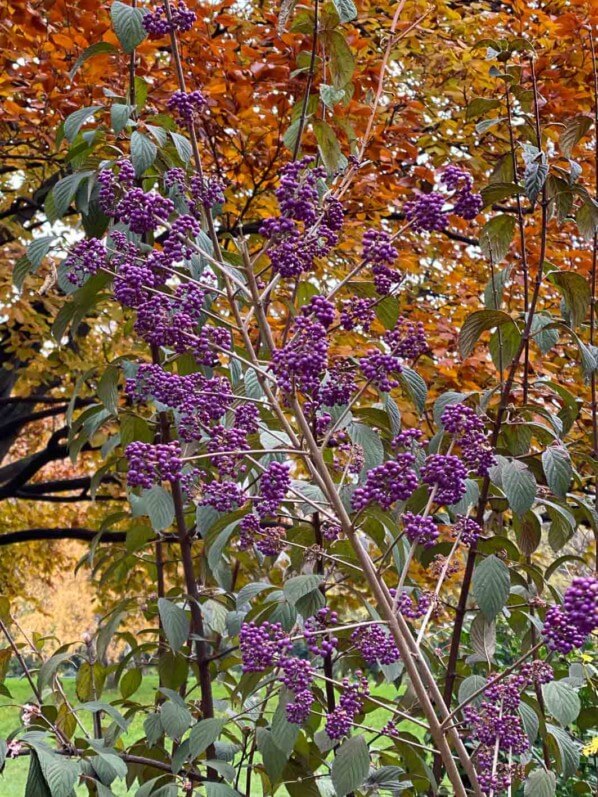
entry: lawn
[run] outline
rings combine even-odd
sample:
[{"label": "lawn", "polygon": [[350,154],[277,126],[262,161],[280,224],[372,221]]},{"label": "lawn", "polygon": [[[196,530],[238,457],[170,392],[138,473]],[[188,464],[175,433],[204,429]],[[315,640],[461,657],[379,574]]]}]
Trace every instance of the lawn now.
[{"label": "lawn", "polygon": [[[8,677],[4,683],[12,694],[13,700],[0,696],[0,739],[5,739],[19,724],[20,705],[32,701],[31,690],[26,680]],[[9,760],[0,779],[0,797],[24,797],[29,763],[26,756],[15,760]],[[146,674],[139,689],[134,696],[135,701],[142,704],[153,705],[157,678],[154,674]],[[125,743],[130,743],[143,736],[143,724],[144,714],[139,713],[133,720],[127,732],[124,736]],[[389,719],[389,713],[380,707],[367,715],[367,726],[374,728],[382,728]],[[391,684],[375,688],[374,693],[378,700],[392,699],[396,693]],[[65,692],[70,702],[77,704],[74,678],[64,678],[62,681]],[[137,787],[128,792],[123,781],[115,781],[111,787],[115,795],[134,795]],[[399,731],[406,731],[421,738],[422,729],[409,722],[403,722],[398,725]],[[119,698],[119,693],[115,690],[105,689],[102,695],[102,701],[110,702]],[[262,796],[261,780],[257,777],[251,795],[257,797]],[[82,711],[80,718],[91,731],[91,713]],[[83,786],[76,792],[79,796],[87,795],[87,790]],[[218,686],[215,691],[218,698]]]}]

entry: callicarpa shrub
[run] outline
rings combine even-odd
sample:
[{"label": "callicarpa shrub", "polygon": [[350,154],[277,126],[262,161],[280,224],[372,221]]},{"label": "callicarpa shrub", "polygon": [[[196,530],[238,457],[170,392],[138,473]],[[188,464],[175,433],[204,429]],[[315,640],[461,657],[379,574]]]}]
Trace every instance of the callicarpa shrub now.
[{"label": "callicarpa shrub", "polygon": [[[495,90],[489,109],[501,107],[500,169],[478,186],[464,158],[437,165],[435,184],[419,185],[388,222],[362,223],[361,248],[342,249],[352,205],[343,198],[367,146],[332,157],[330,141],[300,140],[314,112],[301,103],[285,164],[267,189],[272,207],[250,230],[225,228],[227,200],[238,188],[224,180],[207,149],[211,99],[200,87],[187,87],[179,42],[198,23],[186,4],[166,2],[148,8],[113,4],[114,30],[128,53],[147,35],[162,39],[178,86],[151,122],[131,99],[115,129],[101,127],[94,108],[64,125],[73,149],[101,134],[112,145],[77,177],[98,218],[86,237],[70,246],[57,275],[64,292],[64,326],[93,311],[126,325],[129,351],[107,366],[97,384],[98,402],[73,417],[70,444],[75,455],[92,436],[105,433],[103,476],[109,472],[126,490],[127,508],[105,522],[127,529],[127,550],[145,563],[149,584],[141,596],[120,601],[80,651],[70,645],[29,665],[4,620],[3,628],[32,685],[33,698],[4,748],[7,758],[31,757],[27,795],[69,796],[78,784],[91,795],[120,794],[122,780],[137,797],[198,793],[214,797],[266,794],[544,795],[565,794],[572,777],[590,794],[596,774],[582,777],[579,741],[586,730],[594,673],[588,655],[598,623],[598,582],[580,556],[551,559],[544,536],[569,538],[581,527],[597,528],[593,478],[578,430],[579,401],[554,378],[535,379],[530,351],[549,357],[556,346],[580,353],[582,378],[594,387],[598,350],[593,344],[595,282],[544,261],[547,229],[566,223],[571,248],[596,242],[596,205],[570,155],[587,126],[569,126],[559,154],[548,137],[532,46],[523,38],[503,39],[489,54]],[[493,331],[487,350],[498,376],[482,390],[431,395],[419,369],[432,374],[436,355],[422,323],[401,313],[410,279],[401,269],[400,243],[408,236],[416,247],[454,229],[481,250],[489,275],[483,306],[465,318],[458,341],[460,357],[470,357],[484,331]],[[57,668],[68,661],[78,666],[76,698],[66,697]],[[105,651],[115,633],[127,644],[119,662],[106,666]],[[151,703],[135,699],[141,679],[158,672]],[[341,29],[349,3],[325,6],[331,24]],[[107,675],[119,684],[120,697],[109,702],[101,697]],[[530,235],[543,240],[538,261],[526,257]],[[499,270],[514,238],[523,246],[514,262]]]}]

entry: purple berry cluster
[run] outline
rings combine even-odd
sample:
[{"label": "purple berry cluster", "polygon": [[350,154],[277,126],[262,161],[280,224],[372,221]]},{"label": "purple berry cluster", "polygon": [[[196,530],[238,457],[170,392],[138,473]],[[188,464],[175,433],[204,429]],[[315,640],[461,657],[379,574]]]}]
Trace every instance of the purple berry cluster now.
[{"label": "purple berry cluster", "polygon": [[464,495],[466,491],[465,479],[467,474],[466,468],[458,457],[454,455],[433,454],[427,458],[421,472],[422,481],[436,489],[435,500],[437,504],[451,505],[458,502]]},{"label": "purple berry cluster", "polygon": [[200,505],[210,506],[219,512],[230,512],[245,503],[247,497],[242,489],[236,482],[228,480],[218,481],[215,480],[208,483],[203,484]]},{"label": "purple berry cluster", "polygon": [[387,344],[394,355],[407,359],[415,360],[420,356],[428,352],[429,348],[426,338],[423,323],[419,322],[412,322],[400,316],[393,330],[385,333],[384,339]]},{"label": "purple berry cluster", "polygon": [[85,282],[87,278],[97,273],[106,263],[107,252],[103,242],[96,238],[91,238],[80,241],[73,246],[64,262],[68,280],[75,285],[80,286]]},{"label": "purple berry cluster", "polygon": [[354,371],[347,361],[341,360],[337,360],[328,372],[326,379],[319,389],[318,396],[319,403],[323,406],[332,407],[347,404],[356,390],[355,378]]},{"label": "purple berry cluster", "polygon": [[461,448],[463,462],[469,470],[474,471],[481,476],[487,475],[489,469],[495,462],[495,457],[485,434],[483,421],[472,408],[462,403],[446,406],[441,416],[441,422],[445,430],[452,435]]},{"label": "purple berry cluster", "polygon": [[262,475],[259,482],[260,490],[260,496],[258,500],[255,504],[255,509],[260,517],[275,514],[278,510],[288,491],[290,485],[289,466],[287,463],[281,463],[277,461],[273,461],[268,466],[266,470]]},{"label": "purple berry cluster", "polygon": [[319,295],[313,295],[309,302],[301,308],[303,316],[313,316],[326,330],[332,325],[335,319],[336,312],[334,304],[323,296]]},{"label": "purple berry cluster", "polygon": [[274,352],[272,364],[280,389],[289,394],[296,390],[309,395],[316,393],[320,385],[322,376],[327,367],[328,353],[328,344],[325,327],[319,322],[304,316],[298,316],[295,321],[295,335],[284,347]]},{"label": "purple berry cluster", "polygon": [[413,452],[416,449],[421,447],[421,440],[423,436],[423,432],[418,429],[406,429],[395,436],[391,442],[392,449],[403,448]]},{"label": "purple berry cluster", "polygon": [[195,176],[191,178],[191,196],[193,200],[192,207],[195,215],[199,216],[203,208],[211,208],[216,205],[221,205],[225,203],[224,189],[224,185],[218,177],[205,177]]},{"label": "purple berry cluster", "polygon": [[182,124],[189,125],[193,123],[207,108],[208,103],[203,93],[199,90],[188,92],[177,90],[172,94],[167,103],[168,108],[178,119]]},{"label": "purple berry cluster", "polygon": [[335,627],[338,623],[338,615],[328,607],[324,607],[316,612],[316,614],[306,620],[304,626],[304,633],[305,641],[309,651],[312,655],[325,657],[330,655],[338,648],[338,638],[331,633],[321,633],[327,629]]},{"label": "purple berry cluster", "polygon": [[196,14],[192,10],[188,9],[183,0],[179,0],[176,6],[171,6],[171,16],[169,20],[165,4],[159,5],[154,11],[146,13],[143,17],[142,22],[146,31],[151,38],[158,38],[166,35],[174,31],[185,32],[190,30],[194,25],[196,18]]},{"label": "purple berry cluster", "polygon": [[402,366],[398,357],[390,354],[385,354],[372,348],[365,357],[361,357],[359,361],[360,369],[368,381],[373,383],[381,392],[388,393],[400,383],[390,375],[394,373],[399,374],[402,370]]},{"label": "purple berry cluster", "polygon": [[[435,600],[434,594],[427,591],[422,592],[420,596],[415,601],[413,595],[406,591],[402,591],[397,602],[397,609],[403,616],[409,619],[414,620],[424,616],[432,604]],[[390,591],[392,597],[395,597],[396,591],[393,587]]]},{"label": "purple berry cluster", "polygon": [[474,519],[466,516],[457,516],[457,519],[452,528],[452,533],[454,537],[459,536],[460,540],[463,544],[471,546],[476,543],[482,533],[482,528]]},{"label": "purple berry cluster", "polygon": [[239,526],[239,538],[238,545],[241,550],[247,550],[255,546],[256,549],[265,556],[277,557],[281,552],[283,548],[286,535],[286,530],[283,526],[263,524],[259,516],[254,513],[250,513],[243,518]]},{"label": "purple berry cluster", "polygon": [[545,615],[542,633],[547,645],[550,649],[565,655],[575,649],[583,646],[589,636],[598,626],[598,579],[591,577],[579,577],[574,579],[565,593],[562,607],[556,605],[549,607]]},{"label": "purple berry cluster", "polygon": [[358,682],[352,684],[347,677],[342,680],[342,691],[337,708],[327,715],[325,729],[330,739],[337,741],[347,735],[351,729],[356,716],[361,712],[365,698],[369,695],[368,679],[359,671],[354,672]]},{"label": "purple berry cluster", "polygon": [[162,480],[174,481],[180,478],[182,470],[181,451],[180,445],[177,441],[161,444],[151,444],[138,441],[129,444],[124,451],[129,463],[127,483],[132,487],[151,488],[157,481]]},{"label": "purple berry cluster", "polygon": [[433,191],[429,193],[421,194],[415,198],[405,203],[404,208],[405,216],[411,223],[412,228],[417,231],[442,231],[448,226],[448,212],[445,210],[446,198],[444,194]]},{"label": "purple berry cluster", "polygon": [[355,629],[351,635],[351,640],[366,663],[372,666],[378,663],[382,665],[389,665],[395,663],[399,658],[399,652],[397,648],[389,634],[383,626],[379,624],[372,624]]},{"label": "purple berry cluster", "polygon": [[294,724],[303,724],[309,716],[314,699],[313,694],[311,690],[315,674],[312,666],[308,660],[295,657],[286,657],[279,663],[283,674],[281,679],[283,684],[294,694],[294,700],[286,704],[286,713],[288,721]]},{"label": "purple berry cluster", "polygon": [[406,536],[412,544],[419,544],[426,548],[431,547],[434,545],[439,535],[438,529],[433,519],[429,516],[415,514],[411,512],[406,512],[402,518],[403,526]]},{"label": "purple berry cluster", "polygon": [[434,191],[419,195],[405,204],[404,209],[406,217],[411,223],[414,230],[439,231],[444,230],[448,223],[448,218],[451,213],[467,220],[474,220],[483,207],[482,195],[472,192],[473,180],[469,172],[455,165],[449,165],[440,176],[440,182],[442,187],[451,194],[452,207],[446,207],[449,196],[439,191]]},{"label": "purple berry cluster", "polygon": [[292,647],[292,643],[280,624],[265,622],[259,626],[254,621],[242,624],[239,635],[239,641],[242,660],[242,666],[243,672],[262,672],[274,665],[276,661],[287,656]]},{"label": "purple berry cluster", "polygon": [[356,297],[345,300],[341,303],[340,324],[342,328],[347,331],[351,331],[359,327],[365,332],[369,332],[370,327],[375,318],[375,313],[373,308],[374,300]]},{"label": "purple berry cluster", "polygon": [[142,235],[156,230],[174,211],[174,204],[171,200],[162,196],[155,191],[144,192],[142,188],[134,187],[125,193],[116,208],[115,215],[118,221],[127,224],[132,232]]},{"label": "purple berry cluster", "polygon": [[394,502],[408,499],[418,486],[418,478],[413,466],[415,462],[415,458],[413,454],[406,452],[397,455],[396,460],[391,460],[373,468],[368,472],[365,484],[355,489],[352,498],[352,504],[355,511],[360,511],[370,504],[376,502],[385,510],[390,508]]}]

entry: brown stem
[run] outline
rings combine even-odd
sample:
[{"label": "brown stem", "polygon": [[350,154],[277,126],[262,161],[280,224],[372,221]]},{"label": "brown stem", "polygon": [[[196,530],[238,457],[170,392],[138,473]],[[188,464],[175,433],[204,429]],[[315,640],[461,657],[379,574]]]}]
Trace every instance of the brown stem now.
[{"label": "brown stem", "polygon": [[302,107],[296,139],[293,150],[293,161],[297,160],[298,155],[300,148],[302,135],[306,119],[310,93],[315,71],[315,63],[317,51],[318,37],[318,28],[319,0],[314,0],[314,17],[311,54],[306,87]]},{"label": "brown stem", "polygon": [[[547,209],[548,203],[545,185],[542,189],[541,210],[541,237],[538,267],[533,292],[526,317],[524,328],[518,348],[514,357],[500,398],[491,438],[492,448],[496,447],[508,405],[518,367],[527,344],[530,339],[533,320],[539,297],[542,280],[547,241]],[[456,673],[456,668],[461,641],[461,637],[477,552],[477,547],[474,543],[470,549],[468,556],[454,622],[454,628],[451,641],[444,691],[444,700],[448,706],[451,702]],[[482,526],[490,487],[490,478],[485,476],[476,513],[476,521]],[[541,143],[537,85],[533,60],[531,64],[535,106],[536,131],[539,143]]]}]

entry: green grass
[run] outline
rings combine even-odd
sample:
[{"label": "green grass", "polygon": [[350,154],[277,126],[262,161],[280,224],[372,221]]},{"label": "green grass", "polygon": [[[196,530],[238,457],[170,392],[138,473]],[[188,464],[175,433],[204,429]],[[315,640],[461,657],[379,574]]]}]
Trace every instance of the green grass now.
[{"label": "green grass", "polygon": [[[27,680],[10,677],[5,680],[5,685],[12,695],[12,699],[0,695],[0,739],[4,739],[20,725],[20,706],[28,702],[33,702],[31,690]],[[0,797],[24,797],[29,763],[28,758],[22,757],[14,760],[8,760],[3,773],[0,777]],[[131,697],[138,703],[149,706],[153,705],[158,678],[153,674],[145,674],[139,690]],[[143,728],[144,713],[140,712],[133,719],[129,728],[122,738],[125,744],[129,745],[144,735]],[[391,715],[380,706],[367,715],[366,725],[378,729],[383,727]],[[373,690],[374,696],[379,700],[392,702],[396,701],[396,691],[392,685],[384,685]],[[68,700],[76,706],[78,702],[75,694],[75,682],[73,678],[62,678],[62,684]],[[399,731],[410,733],[421,739],[425,732],[419,727],[407,720],[397,725]],[[128,792],[123,781],[115,781],[111,787],[114,794],[119,796],[135,794],[137,784]],[[101,698],[104,703],[119,699],[119,693],[113,689],[105,689]],[[91,732],[91,713],[84,711],[79,714],[81,721]],[[256,776],[255,785],[252,789],[252,797],[260,797],[262,791],[260,778]],[[82,787],[77,790],[78,795],[87,795],[87,789]],[[224,693],[216,686],[216,697],[224,697]]]}]

